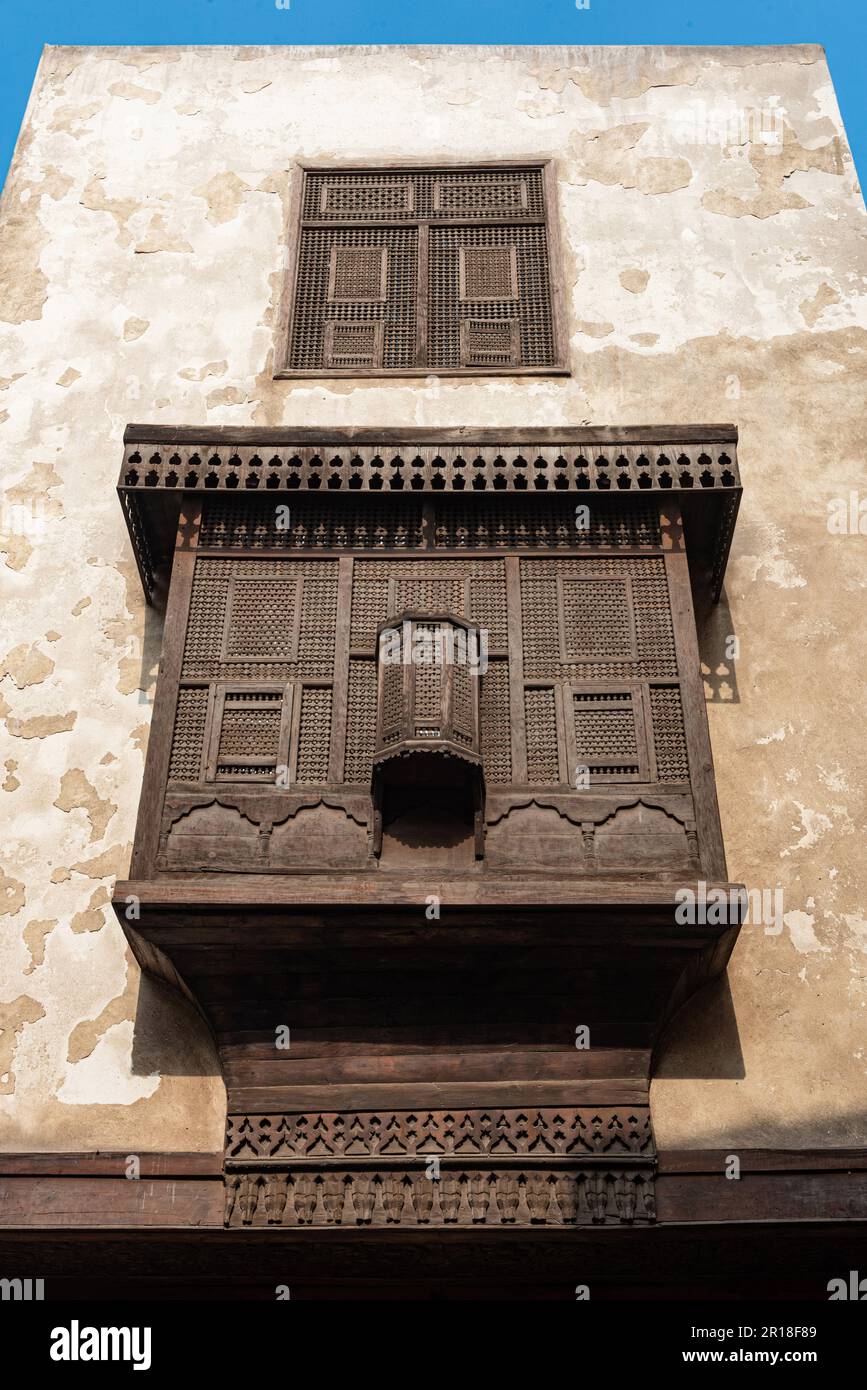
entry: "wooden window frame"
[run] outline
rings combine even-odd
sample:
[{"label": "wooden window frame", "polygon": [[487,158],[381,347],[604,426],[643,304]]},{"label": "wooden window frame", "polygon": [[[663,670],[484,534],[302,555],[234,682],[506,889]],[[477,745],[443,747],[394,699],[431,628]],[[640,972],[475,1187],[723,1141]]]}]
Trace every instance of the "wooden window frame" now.
[{"label": "wooden window frame", "polygon": [[[644,682],[640,680],[612,681],[592,681],[570,680],[564,686],[565,739],[570,773],[579,765],[588,766],[592,783],[599,786],[632,783],[646,786],[656,782],[656,771],[652,753],[652,736],[650,718],[645,697]],[[633,764],[629,759],[617,756],[608,758],[597,756],[586,760],[578,753],[574,712],[574,698],[580,696],[605,695],[608,708],[625,709],[632,713],[635,730],[637,754]],[[625,769],[635,764],[638,770],[634,773]],[[610,770],[602,775],[598,769],[603,766]]]},{"label": "wooden window frame", "polygon": [[[279,745],[274,766],[287,765],[290,751],[290,731],[295,715],[295,706],[301,703],[296,697],[294,684],[290,682],[254,682],[242,680],[221,680],[214,683],[212,699],[209,703],[210,730],[206,729],[205,746],[206,751],[202,782],[209,784],[254,783],[274,783],[274,774],[269,770],[261,770],[258,774],[253,772],[241,779],[218,775],[219,749],[226,698],[230,696],[240,701],[242,707],[246,707],[245,697],[249,697],[249,708],[255,708],[255,696],[262,694],[279,695],[280,720]],[[240,755],[231,759],[235,765],[256,768],[265,760],[251,755]]]},{"label": "wooden window frame", "polygon": [[[505,161],[421,161],[387,164],[347,163],[339,165],[297,162],[293,170],[286,231],[283,282],[275,335],[274,380],[353,378],[485,377],[498,376],[571,376],[567,354],[566,301],[560,233],[560,221],[555,160],[547,156]],[[440,215],[432,222],[418,216],[412,195],[408,197],[403,221],[361,217],[328,220],[326,225],[335,229],[414,226],[419,230],[415,360],[412,366],[386,367],[378,363],[367,366],[299,368],[290,366],[296,291],[303,229],[323,225],[302,217],[305,178],[310,174],[320,175],[426,173],[475,173],[537,170],[542,174],[543,213],[530,213],[525,186],[521,199],[523,210],[504,212],[501,218],[476,218],[468,214]],[[428,234],[431,226],[495,227],[504,225],[539,226],[544,227],[548,264],[548,288],[553,346],[552,362],[541,365],[467,365],[440,367],[427,362],[428,285]],[[327,198],[328,184],[324,184],[322,197]]]},{"label": "wooden window frame", "polygon": [[333,374],[353,374],[367,370],[380,372],[383,352],[384,328],[383,319],[346,323],[334,320],[326,322],[324,328],[324,338],[323,355],[327,366],[331,363],[335,355],[334,340],[335,329],[348,327],[352,329],[364,328],[373,329],[373,361],[370,368],[354,367],[350,369],[329,366],[329,372]]}]

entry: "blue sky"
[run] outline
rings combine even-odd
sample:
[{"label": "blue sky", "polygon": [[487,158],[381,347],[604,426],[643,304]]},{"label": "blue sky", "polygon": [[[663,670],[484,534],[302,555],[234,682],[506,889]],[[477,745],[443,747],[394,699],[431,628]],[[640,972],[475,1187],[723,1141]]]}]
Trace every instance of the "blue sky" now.
[{"label": "blue sky", "polygon": [[411,0],[290,0],[291,9],[277,9],[276,0],[149,0],[145,5],[127,0],[0,0],[3,40],[0,91],[0,180],[5,177],[43,44],[170,44],[453,43],[516,44],[550,43],[625,44],[751,44],[820,43],[825,47],[849,138],[862,179],[867,168],[867,84],[863,74],[867,18],[866,0],[827,0],[821,5],[800,0],[691,0],[590,0],[588,9],[577,9],[574,0],[438,0],[432,5],[413,5]]}]

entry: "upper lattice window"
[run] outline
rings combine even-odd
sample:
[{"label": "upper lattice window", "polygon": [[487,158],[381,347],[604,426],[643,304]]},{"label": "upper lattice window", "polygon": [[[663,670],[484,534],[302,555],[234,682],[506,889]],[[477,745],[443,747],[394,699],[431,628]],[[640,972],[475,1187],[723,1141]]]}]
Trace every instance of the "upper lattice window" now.
[{"label": "upper lattice window", "polygon": [[364,169],[303,168],[300,172],[300,202],[277,352],[278,376],[333,376],[457,374],[544,374],[565,372],[559,298],[554,289],[560,282],[553,172],[550,163],[534,162],[519,166]]}]

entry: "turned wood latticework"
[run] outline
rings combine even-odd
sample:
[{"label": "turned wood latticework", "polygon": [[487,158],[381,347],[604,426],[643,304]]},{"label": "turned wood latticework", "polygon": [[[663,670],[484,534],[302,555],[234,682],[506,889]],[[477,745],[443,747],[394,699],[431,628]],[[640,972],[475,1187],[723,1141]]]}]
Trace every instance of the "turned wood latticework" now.
[{"label": "turned wood latticework", "polygon": [[[124,925],[144,967],[183,982],[201,1003],[218,1038],[229,1095],[226,1223],[232,1226],[583,1226],[653,1221],[655,1155],[647,1095],[652,1053],[669,1012],[725,961],[738,925],[673,927],[674,892],[683,884],[726,881],[692,611],[718,588],[739,493],[732,431],[620,433],[614,445],[597,436],[448,439],[164,435],[141,427],[127,443],[120,485],[145,580],[158,593],[171,566],[164,650],[130,883],[117,890],[141,899],[141,919]],[[368,254],[331,255],[327,282],[335,304],[360,286],[375,305],[386,263]],[[480,299],[515,276],[514,256],[479,263],[466,246],[458,281]],[[418,215],[419,188],[405,204]]]},{"label": "turned wood latticework", "polygon": [[299,169],[284,308],[277,346],[279,376],[459,373],[565,372],[559,317],[559,260],[552,252],[557,233],[554,182],[550,165],[539,161],[520,166],[378,169]]}]

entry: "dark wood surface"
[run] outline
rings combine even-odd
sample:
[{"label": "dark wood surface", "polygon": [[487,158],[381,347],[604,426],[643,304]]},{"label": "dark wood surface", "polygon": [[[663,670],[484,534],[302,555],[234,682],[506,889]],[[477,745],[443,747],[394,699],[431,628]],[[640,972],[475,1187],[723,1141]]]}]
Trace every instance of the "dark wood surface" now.
[{"label": "dark wood surface", "polygon": [[306,447],[329,443],[384,444],[391,448],[407,448],[412,444],[430,445],[473,442],[482,445],[500,444],[511,446],[539,444],[617,444],[642,446],[646,444],[737,443],[739,427],[732,423],[697,423],[682,425],[655,423],[639,425],[499,427],[481,426],[359,427],[197,425],[191,426],[142,423],[128,423],[124,429],[123,442],[129,444],[140,442],[253,446],[285,446],[297,444]]}]

